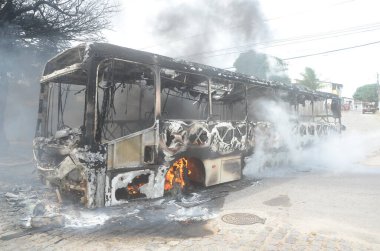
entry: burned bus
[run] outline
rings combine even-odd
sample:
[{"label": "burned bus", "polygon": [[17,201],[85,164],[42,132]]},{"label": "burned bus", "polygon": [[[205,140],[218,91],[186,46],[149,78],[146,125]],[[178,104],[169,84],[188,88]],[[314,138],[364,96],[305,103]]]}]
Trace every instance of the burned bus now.
[{"label": "burned bus", "polygon": [[259,120],[252,114],[252,101],[264,97],[286,103],[290,112],[298,114],[293,133],[300,135],[325,135],[332,131],[340,131],[340,102],[338,97],[332,94],[315,92],[298,86],[260,80],[252,77],[200,64],[188,62],[145,52],[103,43],[83,44],[63,52],[52,59],[46,64],[41,81],[36,136],[33,143],[34,155],[39,176],[45,182],[58,188],[61,193],[69,194],[88,208],[116,205],[138,198],[158,198],[167,193],[185,192],[191,186],[211,186],[241,179],[245,157],[254,154],[257,129],[270,128],[270,124]]}]

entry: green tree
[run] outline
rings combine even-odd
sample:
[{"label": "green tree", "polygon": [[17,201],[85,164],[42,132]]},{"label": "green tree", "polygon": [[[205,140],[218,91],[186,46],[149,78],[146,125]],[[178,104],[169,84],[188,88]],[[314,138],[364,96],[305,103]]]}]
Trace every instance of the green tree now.
[{"label": "green tree", "polygon": [[259,53],[253,50],[251,50],[240,54],[239,56],[236,60],[233,65],[236,69],[236,71],[245,74],[254,76],[262,79],[266,79],[267,78],[267,74],[269,71],[269,65],[267,55],[262,53]]},{"label": "green tree", "polygon": [[311,68],[306,66],[305,71],[300,75],[304,78],[300,80],[296,80],[298,84],[300,84],[312,90],[316,90],[320,88],[321,86],[321,84],[319,80],[316,75],[315,71]]},{"label": "green tree", "polygon": [[257,77],[261,79],[267,79],[269,80],[290,83],[290,78],[286,75],[287,66],[285,62],[279,58],[269,56],[263,53],[261,53],[251,50],[240,54],[236,60],[233,65],[236,69],[236,71],[244,74],[251,75]]},{"label": "green tree", "polygon": [[[43,62],[57,52],[69,46],[71,41],[87,41],[91,40],[102,39],[102,30],[110,25],[110,18],[116,10],[116,6],[107,0],[0,0],[0,113],[0,148],[4,148],[8,144],[4,131],[5,115],[7,104],[7,99],[11,91],[22,91],[26,89],[38,89],[37,83],[29,84],[38,78],[42,69]],[[29,100],[38,100],[37,96],[32,96],[30,92],[23,98]],[[26,100],[21,99],[17,102],[23,102]]]},{"label": "green tree", "polygon": [[368,102],[378,102],[378,92],[379,88],[378,84],[366,84],[368,85],[364,85],[357,88],[353,96],[353,98],[361,101]]},{"label": "green tree", "polygon": [[271,63],[270,66],[270,71],[267,75],[269,80],[276,81],[284,83],[291,83],[291,79],[290,78],[287,74],[287,63],[281,59],[276,57],[270,57],[269,59]]}]

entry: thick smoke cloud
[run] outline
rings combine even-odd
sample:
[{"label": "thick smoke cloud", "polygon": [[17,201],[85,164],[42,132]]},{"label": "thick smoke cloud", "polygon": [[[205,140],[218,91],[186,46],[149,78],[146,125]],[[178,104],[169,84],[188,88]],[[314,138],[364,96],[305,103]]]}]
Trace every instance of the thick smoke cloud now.
[{"label": "thick smoke cloud", "polygon": [[194,1],[171,2],[171,5],[160,13],[154,21],[156,36],[164,38],[170,42],[175,41],[181,42],[174,48],[181,48],[177,51],[171,51],[178,56],[185,54],[187,55],[196,54],[211,50],[218,44],[225,44],[226,40],[231,41],[235,44],[239,42],[258,40],[266,34],[266,25],[257,0],[238,0],[206,1],[196,0]]},{"label": "thick smoke cloud", "polygon": [[[256,143],[255,152],[250,158],[244,170],[244,174],[252,178],[263,177],[276,177],[293,175],[298,172],[321,171],[330,173],[353,172],[366,173],[375,172],[376,170],[368,166],[372,155],[376,155],[380,148],[380,130],[374,130],[366,132],[357,131],[350,129],[339,134],[321,137],[315,137],[311,145],[303,146],[307,141],[306,136],[300,137],[296,137],[293,132],[295,118],[289,110],[287,104],[271,101],[263,100],[255,103],[251,110],[255,110],[255,115],[259,121],[267,121],[272,124],[273,132],[272,137],[275,143],[269,152],[265,144],[265,135],[258,134],[255,141]],[[273,150],[273,148],[279,149],[279,151]],[[276,143],[282,142],[276,146]]]}]

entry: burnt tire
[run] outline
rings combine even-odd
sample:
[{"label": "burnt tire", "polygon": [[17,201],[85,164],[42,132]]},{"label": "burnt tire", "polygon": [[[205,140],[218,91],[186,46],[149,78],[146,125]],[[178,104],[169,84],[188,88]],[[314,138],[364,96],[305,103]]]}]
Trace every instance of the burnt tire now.
[{"label": "burnt tire", "polygon": [[174,185],[173,183],[173,188],[169,191],[171,196],[175,198],[175,200],[179,201],[179,199],[180,201],[183,195],[182,189],[180,185],[181,184],[176,183]]},{"label": "burnt tire", "polygon": [[[168,191],[170,195],[174,197],[177,200],[182,200],[180,199],[184,196],[182,195],[188,194],[189,189],[189,183],[190,185],[189,178],[187,172],[184,172],[181,178],[185,181],[186,185],[183,187],[181,187],[181,184],[177,182],[174,182],[173,185],[172,189],[171,189]],[[178,168],[175,172],[175,176],[177,177],[181,176],[181,173],[179,169]],[[185,170],[187,170],[186,168]]]}]

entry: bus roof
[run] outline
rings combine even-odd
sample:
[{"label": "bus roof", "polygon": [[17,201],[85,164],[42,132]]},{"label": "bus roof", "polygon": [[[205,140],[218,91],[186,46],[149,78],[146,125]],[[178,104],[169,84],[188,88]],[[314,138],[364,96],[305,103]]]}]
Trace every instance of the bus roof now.
[{"label": "bus roof", "polygon": [[243,83],[249,86],[259,86],[274,89],[282,89],[282,90],[299,92],[309,96],[331,98],[339,98],[336,94],[314,91],[300,85],[292,85],[274,81],[261,80],[255,77],[206,65],[168,57],[147,52],[105,43],[85,43],[64,51],[48,61],[45,67],[41,81],[43,83],[52,82],[73,83],[83,85],[87,85],[87,73],[91,64],[94,60],[99,62],[106,59],[120,59],[150,65],[156,65],[160,67],[185,72],[199,74],[214,78],[220,78]]}]

